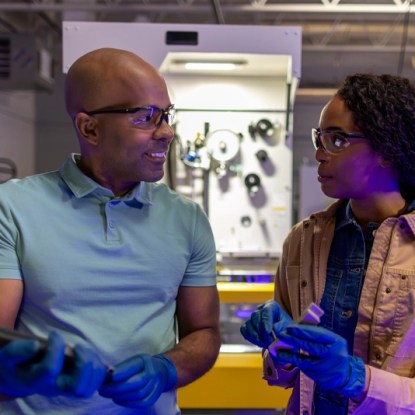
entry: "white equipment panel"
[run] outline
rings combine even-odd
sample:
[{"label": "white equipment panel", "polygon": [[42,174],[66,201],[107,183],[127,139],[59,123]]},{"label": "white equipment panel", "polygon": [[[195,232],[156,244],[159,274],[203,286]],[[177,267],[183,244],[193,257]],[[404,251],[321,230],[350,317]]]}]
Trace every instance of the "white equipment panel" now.
[{"label": "white equipment panel", "polygon": [[[297,27],[119,23],[81,22],[63,22],[63,69],[65,73],[78,57],[92,50],[103,47],[114,47],[133,51],[159,68],[166,78],[172,101],[177,109],[176,130],[177,141],[174,150],[174,189],[199,202],[205,209],[211,221],[219,255],[234,257],[279,257],[283,241],[292,224],[292,105],[301,70],[301,29]],[[234,72],[201,70],[188,72],[184,65],[193,61],[199,63],[232,63],[235,67]]]}]

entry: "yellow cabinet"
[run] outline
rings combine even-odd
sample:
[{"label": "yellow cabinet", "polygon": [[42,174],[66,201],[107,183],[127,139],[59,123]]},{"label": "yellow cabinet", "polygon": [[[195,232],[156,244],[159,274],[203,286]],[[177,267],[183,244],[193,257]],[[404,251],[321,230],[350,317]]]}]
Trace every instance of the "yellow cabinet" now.
[{"label": "yellow cabinet", "polygon": [[[182,409],[212,409],[216,408],[229,409],[268,409],[285,408],[291,391],[279,387],[269,386],[262,378],[262,358],[260,352],[246,353],[237,353],[221,352],[214,366],[209,372],[199,379],[186,387],[180,388],[178,393],[179,405]],[[264,284],[250,283],[220,283],[218,285],[221,303],[263,303],[273,297],[273,283]]]}]

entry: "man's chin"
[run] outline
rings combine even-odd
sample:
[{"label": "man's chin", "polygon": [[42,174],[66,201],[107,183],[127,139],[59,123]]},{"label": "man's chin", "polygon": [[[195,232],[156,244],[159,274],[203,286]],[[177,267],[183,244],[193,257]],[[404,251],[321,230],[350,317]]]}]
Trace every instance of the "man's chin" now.
[{"label": "man's chin", "polygon": [[147,177],[142,179],[141,181],[152,182],[156,182],[161,181],[164,177],[165,176],[164,171],[160,171],[162,172],[154,172],[153,174],[149,174]]}]

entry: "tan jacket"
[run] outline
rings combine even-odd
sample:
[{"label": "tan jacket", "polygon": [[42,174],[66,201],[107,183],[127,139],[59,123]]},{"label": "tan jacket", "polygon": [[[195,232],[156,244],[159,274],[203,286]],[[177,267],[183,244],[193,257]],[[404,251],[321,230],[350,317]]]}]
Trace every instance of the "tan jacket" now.
[{"label": "tan jacket", "polygon": [[[360,415],[404,415],[415,414],[415,212],[396,218],[387,218],[377,230],[362,290],[358,313],[358,320],[355,333],[354,354],[361,357],[371,368],[371,379],[367,396],[359,405],[350,400],[349,414]],[[313,215],[294,226],[284,243],[282,256],[275,282],[275,299],[296,319],[311,302],[320,303],[324,289],[328,256],[335,228],[335,212],[342,201],[337,201],[325,211]],[[297,369],[290,371],[285,371],[280,368],[275,368],[264,353],[264,377],[271,386],[294,387],[286,413],[290,415],[311,415],[314,383]]]}]

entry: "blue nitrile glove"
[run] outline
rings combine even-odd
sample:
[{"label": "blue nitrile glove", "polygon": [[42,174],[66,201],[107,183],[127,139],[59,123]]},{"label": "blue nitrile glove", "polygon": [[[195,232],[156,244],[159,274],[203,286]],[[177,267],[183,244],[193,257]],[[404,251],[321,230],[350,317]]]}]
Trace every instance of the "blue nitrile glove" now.
[{"label": "blue nitrile glove", "polygon": [[272,334],[273,331],[278,338],[280,333],[289,325],[293,323],[292,319],[280,306],[276,301],[271,300],[260,306],[251,314],[251,317],[241,326],[240,331],[243,337],[250,342],[262,348],[267,348],[275,339]]},{"label": "blue nitrile glove", "polygon": [[153,356],[146,354],[141,354],[132,357],[115,366],[112,372],[99,390],[101,396],[112,399],[117,405],[133,408],[149,407],[157,401],[161,394],[176,387],[178,380],[177,370],[170,358],[163,354]]},{"label": "blue nitrile glove", "polygon": [[346,340],[342,337],[322,327],[314,326],[303,324],[294,324],[279,334],[279,338],[286,343],[293,346],[293,350],[279,350],[274,360],[276,364],[280,365],[289,363],[297,367],[306,375],[313,380],[324,390],[328,390],[337,392],[349,397],[356,397],[362,394],[365,384],[365,366],[361,358],[352,356],[348,354],[348,348]]},{"label": "blue nitrile glove", "polygon": [[0,349],[0,392],[11,397],[22,397],[34,394],[39,394],[47,396],[54,396],[62,394],[73,395],[84,398],[90,397],[102,383],[106,373],[106,368],[94,352],[82,345],[77,345],[73,350],[73,361],[69,367],[64,367],[65,344],[61,336],[54,331],[49,336],[46,349],[39,357],[40,343],[35,340],[16,340],[12,341]]},{"label": "blue nitrile glove", "polygon": [[73,365],[68,368],[65,367],[62,373],[57,377],[57,384],[60,390],[66,395],[70,394],[83,398],[89,398],[95,393],[102,384],[107,374],[108,368],[103,363],[98,355],[91,349],[81,344],[77,344],[73,349],[74,358],[73,361]]}]

